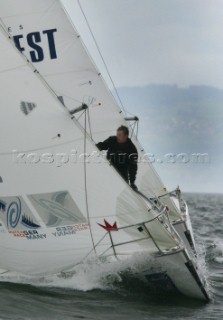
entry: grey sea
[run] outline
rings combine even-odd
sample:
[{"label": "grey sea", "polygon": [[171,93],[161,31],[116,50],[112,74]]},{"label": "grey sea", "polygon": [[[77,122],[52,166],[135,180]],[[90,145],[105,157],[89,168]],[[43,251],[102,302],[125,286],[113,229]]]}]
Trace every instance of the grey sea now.
[{"label": "grey sea", "polygon": [[188,204],[199,253],[199,262],[202,267],[202,272],[206,275],[209,286],[209,290],[211,297],[211,302],[205,303],[184,297],[178,294],[163,293],[162,291],[151,290],[147,285],[126,272],[120,271],[112,265],[94,262],[79,267],[72,278],[64,278],[52,277],[35,279],[16,276],[0,278],[0,319],[55,319],[96,319],[126,319],[130,320],[141,319],[155,319],[159,320],[170,319],[222,319],[223,315],[223,225],[222,221],[223,211],[223,195],[207,194],[184,194]]}]

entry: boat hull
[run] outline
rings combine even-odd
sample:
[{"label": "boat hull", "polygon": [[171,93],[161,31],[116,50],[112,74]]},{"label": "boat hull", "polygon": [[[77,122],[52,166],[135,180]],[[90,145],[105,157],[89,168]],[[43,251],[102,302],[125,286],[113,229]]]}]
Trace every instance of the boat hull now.
[{"label": "boat hull", "polygon": [[[145,256],[138,259],[137,264],[137,271],[133,263],[133,268],[135,271],[135,276],[138,277],[145,282],[151,287],[159,291],[168,291],[175,293],[179,293],[190,298],[196,299],[208,302],[210,299],[205,279],[200,275],[199,276],[198,271],[192,260],[190,260],[185,250],[180,251],[172,254],[159,256],[160,255],[156,255],[152,258],[151,256]],[[119,259],[123,259],[121,256]]]}]

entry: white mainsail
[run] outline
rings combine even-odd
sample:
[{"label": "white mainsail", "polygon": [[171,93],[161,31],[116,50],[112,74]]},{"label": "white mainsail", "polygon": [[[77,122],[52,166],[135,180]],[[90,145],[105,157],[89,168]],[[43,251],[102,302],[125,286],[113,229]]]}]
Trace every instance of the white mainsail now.
[{"label": "white mainsail", "polygon": [[[107,219],[112,224],[116,222],[119,227],[153,219],[156,215],[149,204],[142,200],[125,182],[108,162],[102,158],[100,164],[94,161],[86,162],[86,154],[93,154],[95,146],[90,137],[86,132],[61,103],[53,92],[38,73],[35,68],[15,46],[13,41],[1,27],[0,37],[1,47],[0,53],[1,113],[0,121],[1,141],[0,165],[1,169],[0,198],[0,269],[32,274],[38,274],[58,272],[81,261],[91,250],[96,243],[102,239],[106,232],[98,223],[103,224],[103,220]],[[146,250],[150,252],[158,251],[152,239],[137,231],[128,230],[118,233],[115,238],[118,242],[129,241],[135,232],[142,241],[131,244],[131,248],[123,246],[117,250],[119,254]],[[162,249],[167,250],[179,244],[178,240],[165,226],[155,219],[152,225],[151,234]],[[95,249],[98,255],[106,250],[111,251],[110,240],[107,236]]]},{"label": "white mainsail", "polygon": [[[119,107],[107,87],[100,73],[95,66],[88,54],[82,42],[79,34],[76,30],[72,22],[61,1],[57,0],[21,0],[17,1],[13,0],[6,1],[0,0],[0,12],[2,24],[5,28],[13,37],[17,46],[36,67],[40,73],[53,89],[57,96],[62,96],[65,106],[70,110],[81,105],[82,103],[86,103],[89,107],[88,119],[86,129],[96,143],[101,141],[114,134],[116,128],[122,124],[128,125],[124,119],[125,115]],[[166,193],[166,189],[141,147],[133,133],[132,140],[137,146],[139,154],[139,160],[137,179],[136,183],[139,187],[141,191],[150,196],[159,196]],[[175,220],[180,219],[179,212],[174,204],[168,196],[163,199],[170,209],[172,218]],[[84,126],[84,117],[79,117],[79,122]]]}]

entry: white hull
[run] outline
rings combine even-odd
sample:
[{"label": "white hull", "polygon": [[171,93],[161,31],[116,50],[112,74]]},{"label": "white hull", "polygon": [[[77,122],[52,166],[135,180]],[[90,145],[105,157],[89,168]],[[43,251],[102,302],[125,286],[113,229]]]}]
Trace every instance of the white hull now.
[{"label": "white hull", "polygon": [[[165,279],[170,283],[181,293],[194,298],[204,300],[209,300],[205,287],[205,281],[198,275],[198,271],[196,265],[196,255],[194,251],[194,242],[189,241],[185,234],[189,230],[192,234],[192,229],[187,228],[189,216],[188,211],[184,215],[185,220],[174,225],[178,233],[180,242],[177,242],[176,233],[173,237],[172,244],[169,248],[163,249],[166,245],[163,236],[165,235],[160,233],[160,237],[155,233],[160,232],[171,234],[168,230],[164,216],[161,225],[158,218],[153,218],[148,221],[141,222],[137,221],[131,225],[127,225],[116,230],[106,231],[95,222],[94,219],[90,223],[97,225],[97,237],[99,241],[92,250],[91,240],[89,232],[89,225],[83,222],[66,226],[43,228],[35,228],[20,230],[6,229],[6,212],[12,202],[21,201],[25,199],[19,198],[8,199],[10,204],[6,204],[5,213],[3,209],[0,216],[3,220],[0,227],[0,250],[1,254],[0,263],[1,273],[16,272],[20,274],[40,276],[65,272],[69,272],[74,269],[75,265],[82,263],[85,259],[99,257],[109,257],[114,259],[121,260],[131,257],[138,253],[146,259],[148,256],[148,261],[139,263],[137,268],[139,275],[145,277],[148,281],[161,280],[165,287]],[[162,228],[153,233],[153,229],[157,227],[157,221]],[[58,196],[61,202],[62,195]],[[54,209],[57,203],[54,202]],[[70,198],[70,206],[72,202]],[[20,229],[22,225],[20,222]],[[164,240],[160,241],[162,237]]]},{"label": "white hull", "polygon": [[[178,291],[184,295],[193,298],[205,301],[209,300],[208,294],[205,288],[205,283],[203,278],[202,281],[193,263],[189,258],[184,250],[183,251],[167,256],[163,256],[156,259],[154,265],[152,265],[153,269],[158,271],[154,273],[149,272],[149,270],[145,270],[143,273],[148,280],[149,281],[153,281],[154,275],[156,275],[155,280],[161,276],[161,279],[163,279],[162,275],[166,275],[166,277],[170,282],[173,286],[171,289]],[[163,286],[165,289],[165,280]]]}]

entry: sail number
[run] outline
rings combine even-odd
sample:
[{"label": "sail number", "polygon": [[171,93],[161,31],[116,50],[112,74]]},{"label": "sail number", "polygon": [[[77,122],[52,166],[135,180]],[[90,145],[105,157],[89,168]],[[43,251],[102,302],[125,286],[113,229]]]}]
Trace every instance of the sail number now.
[{"label": "sail number", "polygon": [[[26,37],[22,34],[17,35],[13,36],[14,41],[16,46],[21,52],[25,51],[24,39],[26,41],[30,49],[29,52],[31,61],[34,62],[40,62],[44,60],[45,56],[45,51],[49,49],[49,55],[50,59],[56,59],[57,55],[54,36],[57,31],[57,29],[48,29],[50,30],[46,30],[42,31],[42,33],[38,32],[34,32],[28,33]],[[45,40],[46,40],[48,44],[48,48],[42,48],[44,47],[40,44]]]}]

